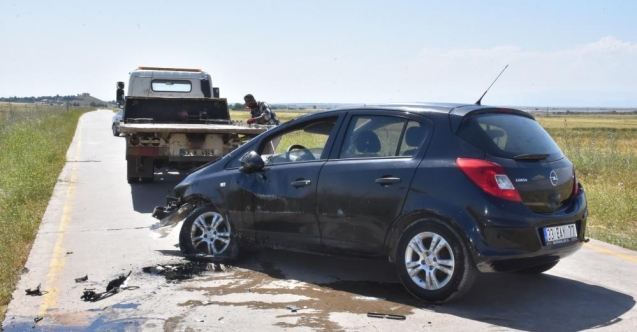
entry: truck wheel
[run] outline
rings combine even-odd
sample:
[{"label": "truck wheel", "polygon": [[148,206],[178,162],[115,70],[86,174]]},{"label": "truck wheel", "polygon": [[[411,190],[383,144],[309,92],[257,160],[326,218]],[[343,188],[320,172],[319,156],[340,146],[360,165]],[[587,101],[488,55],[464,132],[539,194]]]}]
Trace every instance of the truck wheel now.
[{"label": "truck wheel", "polygon": [[191,212],[185,219],[180,232],[179,239],[180,249],[185,256],[207,256],[233,258],[238,254],[238,247],[234,235],[234,231],[230,221],[221,214],[211,205],[203,205]]},{"label": "truck wheel", "polygon": [[425,219],[416,222],[407,228],[400,237],[397,248],[395,259],[398,275],[406,289],[415,296],[426,301],[438,303],[445,302],[461,297],[471,288],[477,274],[477,270],[467,250],[460,237],[455,234],[450,228],[437,220]]},{"label": "truck wheel", "polygon": [[117,137],[121,135],[120,134],[115,124],[113,124],[112,127],[112,131],[113,135]]}]

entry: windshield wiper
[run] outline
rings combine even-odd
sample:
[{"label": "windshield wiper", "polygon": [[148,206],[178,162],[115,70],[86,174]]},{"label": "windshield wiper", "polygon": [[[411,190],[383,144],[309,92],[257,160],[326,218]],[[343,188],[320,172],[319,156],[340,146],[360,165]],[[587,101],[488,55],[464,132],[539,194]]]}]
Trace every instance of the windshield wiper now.
[{"label": "windshield wiper", "polygon": [[521,154],[513,157],[514,160],[543,160],[548,158],[549,156],[549,154]]}]

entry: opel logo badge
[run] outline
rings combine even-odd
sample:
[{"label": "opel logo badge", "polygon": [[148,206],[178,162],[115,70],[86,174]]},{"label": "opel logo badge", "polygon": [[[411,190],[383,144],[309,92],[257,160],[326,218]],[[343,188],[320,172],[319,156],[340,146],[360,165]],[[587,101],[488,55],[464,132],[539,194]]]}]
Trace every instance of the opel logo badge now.
[{"label": "opel logo badge", "polygon": [[558,179],[557,175],[555,171],[551,171],[549,177],[550,181],[553,186],[556,186],[558,183]]}]

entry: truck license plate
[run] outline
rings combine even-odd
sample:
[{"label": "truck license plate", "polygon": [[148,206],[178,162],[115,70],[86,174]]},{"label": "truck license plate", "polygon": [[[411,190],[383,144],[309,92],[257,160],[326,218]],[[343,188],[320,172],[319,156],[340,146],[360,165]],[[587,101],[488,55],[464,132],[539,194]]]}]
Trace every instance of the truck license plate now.
[{"label": "truck license plate", "polygon": [[210,149],[180,149],[180,156],[185,157],[191,157],[210,156],[215,156],[214,150]]},{"label": "truck license plate", "polygon": [[575,224],[569,224],[567,225],[558,226],[552,227],[547,227],[543,229],[545,245],[551,245],[573,241],[577,238],[577,230]]}]

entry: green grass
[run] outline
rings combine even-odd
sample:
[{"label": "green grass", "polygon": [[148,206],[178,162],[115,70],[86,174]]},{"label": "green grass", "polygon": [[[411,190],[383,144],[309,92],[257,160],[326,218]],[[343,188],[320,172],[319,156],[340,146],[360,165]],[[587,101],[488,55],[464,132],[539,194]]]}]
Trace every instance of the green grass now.
[{"label": "green grass", "polygon": [[578,128],[609,128],[614,129],[629,128],[637,128],[637,114],[588,114],[586,115],[579,114],[575,115],[556,115],[544,116],[540,115],[536,117],[546,129],[560,128],[560,129],[565,127],[573,129]]},{"label": "green grass", "polygon": [[594,116],[561,116],[556,121],[555,117],[538,119],[556,141],[566,155],[575,165],[578,179],[584,186],[588,201],[589,213],[587,234],[593,238],[637,251],[637,177],[637,117],[633,115],[609,115],[604,117]]},{"label": "green grass", "polygon": [[[274,110],[276,114],[279,119],[280,123],[284,123],[301,115],[303,115],[315,110],[311,110],[302,110],[297,112],[287,111],[283,112]],[[230,111],[230,116],[232,120],[244,121],[250,118],[250,111]]]},{"label": "green grass", "polygon": [[66,152],[74,135],[79,117],[88,109],[73,109],[68,112],[62,108],[40,106],[34,107],[19,105],[8,111],[6,105],[1,105],[0,120],[0,240],[2,246],[0,253],[0,321],[4,319],[5,310],[27,258],[58,176],[66,161]]}]

